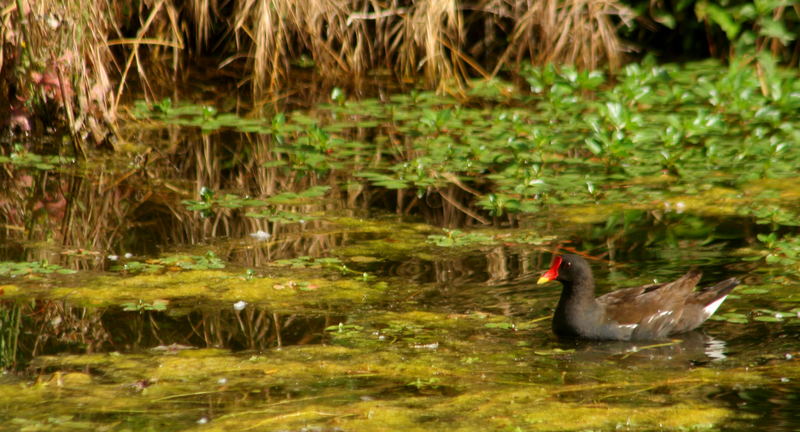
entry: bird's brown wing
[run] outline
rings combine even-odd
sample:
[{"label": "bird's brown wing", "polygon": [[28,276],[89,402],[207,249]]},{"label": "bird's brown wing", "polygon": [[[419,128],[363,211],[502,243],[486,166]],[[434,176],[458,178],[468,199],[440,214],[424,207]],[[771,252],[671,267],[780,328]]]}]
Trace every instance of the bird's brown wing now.
[{"label": "bird's brown wing", "polygon": [[678,333],[690,331],[700,325],[713,314],[725,298],[740,282],[737,278],[729,278],[712,286],[704,288],[694,293],[687,298],[681,320],[677,323],[672,332]]},{"label": "bird's brown wing", "polygon": [[597,298],[598,302],[604,307],[608,318],[622,325],[638,325],[634,332],[640,333],[644,332],[656,334],[662,333],[679,320],[685,303],[702,276],[700,271],[692,270],[676,280],[671,282],[623,289],[611,292]]}]

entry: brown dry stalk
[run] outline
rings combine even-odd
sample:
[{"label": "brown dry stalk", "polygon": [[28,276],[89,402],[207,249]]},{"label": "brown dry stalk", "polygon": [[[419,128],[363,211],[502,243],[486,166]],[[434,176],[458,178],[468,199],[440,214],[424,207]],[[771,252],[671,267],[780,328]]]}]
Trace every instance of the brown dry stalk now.
[{"label": "brown dry stalk", "polygon": [[607,63],[613,71],[622,64],[624,50],[628,49],[617,36],[617,26],[612,22],[611,17],[616,17],[625,25],[629,25],[635,16],[634,12],[615,0],[516,0],[510,6],[510,15],[517,17],[510,42],[494,71],[496,73],[509,62],[519,65],[527,54],[535,64],[558,63],[574,64],[579,67],[594,69]]},{"label": "brown dry stalk", "polygon": [[[9,25],[34,60],[58,59],[78,98],[71,125],[75,128],[89,128],[99,141],[104,137],[102,123],[112,124],[130,76],[137,75],[149,98],[172,84],[176,72],[191,53],[183,49],[185,35],[193,39],[199,53],[208,44],[221,52],[221,67],[239,60],[248,62],[241,82],[249,82],[256,100],[275,95],[290,86],[292,65],[309,57],[313,81],[357,82],[372,70],[387,69],[402,80],[422,77],[428,86],[451,92],[462,87],[469,75],[488,77],[507,65],[517,69],[521,64],[570,63],[582,68],[598,68],[608,63],[612,70],[622,65],[626,48],[617,35],[618,26],[628,24],[635,14],[618,0],[188,0],[142,0],[134,11],[128,3],[118,0],[16,0],[0,10],[4,27]],[[122,64],[116,64],[111,50],[122,54]],[[6,53],[0,47],[0,68],[5,66]],[[166,66],[174,73],[157,73]],[[56,24],[41,17],[60,18]],[[219,34],[221,40],[209,40]],[[222,16],[230,9],[231,17]],[[478,33],[480,38],[467,38]]]}]

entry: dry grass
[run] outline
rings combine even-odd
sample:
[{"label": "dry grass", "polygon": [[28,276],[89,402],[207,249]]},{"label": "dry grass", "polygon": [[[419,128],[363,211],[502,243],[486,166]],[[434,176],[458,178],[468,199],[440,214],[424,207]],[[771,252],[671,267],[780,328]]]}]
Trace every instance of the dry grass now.
[{"label": "dry grass", "polygon": [[[56,105],[74,138],[75,154],[85,154],[85,143],[114,143],[107,139],[115,123],[119,101],[127,82],[130,70],[134,66],[145,90],[155,91],[147,76],[163,64],[163,50],[172,49],[172,66],[168,81],[173,82],[180,57],[181,39],[179,13],[170,0],[156,0],[139,3],[140,9],[132,12],[128,3],[108,0],[76,0],[67,2],[56,0],[20,0],[0,10],[0,82],[0,98],[7,96],[11,103],[0,107],[0,120],[26,130],[35,129],[36,112],[48,112],[47,105]],[[133,25],[138,29],[136,38],[123,37],[131,16],[141,17],[141,21]],[[149,46],[149,57],[141,57],[139,46]],[[56,118],[41,119],[51,124],[59,124]]]},{"label": "dry grass", "polygon": [[[3,43],[0,52],[0,91],[5,96],[14,96],[25,109],[34,110],[37,104],[56,103],[62,110],[66,122],[79,140],[88,134],[97,142],[102,142],[115,118],[119,102],[134,80],[146,97],[162,97],[166,89],[173,89],[180,71],[190,67],[192,56],[214,54],[222,68],[236,62],[244,66],[240,84],[247,84],[258,99],[296,85],[290,72],[303,57],[313,61],[311,80],[355,86],[373,70],[385,70],[404,80],[418,80],[430,87],[451,90],[462,86],[467,76],[490,75],[485,71],[524,63],[569,63],[593,69],[608,64],[613,69],[621,64],[625,48],[617,36],[617,27],[633,18],[633,13],[614,0],[143,0],[132,10],[129,3],[117,0],[20,0],[1,9],[0,33]],[[21,107],[0,107],[6,120]]]},{"label": "dry grass", "polygon": [[341,0],[300,2],[293,0],[245,0],[237,3],[233,28],[239,49],[247,52],[252,71],[252,86],[256,94],[261,95],[285,87],[287,75],[292,62],[305,55],[313,60],[320,78],[338,78],[364,75],[379,57],[373,53],[376,48],[367,25],[361,20],[350,21],[355,1]]},{"label": "dry grass", "polygon": [[419,69],[423,70],[426,82],[431,84],[459,78],[464,75],[463,62],[459,55],[463,42],[462,16],[456,0],[420,0],[414,4],[413,12],[404,19],[403,26],[402,39],[399,44],[401,48],[398,57],[400,61],[401,72],[406,76],[413,77]]},{"label": "dry grass", "polygon": [[113,62],[106,41],[110,21],[105,4],[89,0],[78,0],[69,2],[20,0],[4,9],[0,31],[3,43],[0,49],[0,77],[5,82],[0,90],[4,96],[13,96],[10,106],[0,107],[0,111],[9,109],[24,130],[29,127],[30,120],[25,116],[38,105],[54,104],[62,108],[71,132],[81,141],[80,133],[91,134],[95,141],[102,141],[107,133],[107,126],[114,123],[114,96],[111,90],[112,71],[107,67]]},{"label": "dry grass", "polygon": [[615,0],[514,0],[506,2],[507,9],[501,12],[508,16],[517,17],[508,47],[495,68],[496,70],[510,62],[514,65],[519,65],[529,57],[534,64],[572,64],[581,68],[595,69],[607,64],[612,71],[621,65],[626,47],[618,37],[616,20],[628,26],[635,17],[634,12]]},{"label": "dry grass", "polygon": [[[13,0],[0,7],[0,99],[10,99],[11,104],[0,104],[0,121],[28,127],[34,111],[47,112],[41,106],[56,105],[76,139],[103,142],[114,123],[119,102],[134,82],[146,98],[163,97],[192,66],[195,56],[213,57],[221,67],[238,65],[230,71],[259,98],[275,99],[283,91],[303,85],[292,72],[301,62],[313,72],[302,76],[314,82],[358,87],[372,71],[390,71],[396,78],[450,91],[461,87],[467,77],[517,69],[523,62],[572,64],[581,68],[620,67],[628,48],[618,35],[619,28],[631,23],[636,14],[617,0],[143,0],[134,4],[118,0]],[[769,50],[797,62],[800,44],[782,43],[774,38],[759,37],[756,50]],[[786,17],[798,8],[776,7],[773,18],[781,23]],[[76,145],[75,153],[82,154],[85,148]]]},{"label": "dry grass", "polygon": [[[469,74],[484,74],[484,66],[499,68],[510,63],[517,64],[530,60],[537,64],[553,62],[574,64],[580,67],[597,68],[607,63],[614,69],[622,63],[625,47],[617,37],[617,26],[633,19],[633,12],[614,0],[485,0],[473,3],[454,0],[419,0],[411,2],[380,2],[373,0],[344,0],[299,2],[295,0],[245,0],[237,3],[233,30],[240,50],[247,50],[255,93],[261,95],[285,86],[292,61],[303,55],[310,57],[316,66],[316,77],[337,81],[344,77],[357,78],[376,68],[387,68],[400,78],[409,79],[421,77],[428,86],[458,85]],[[470,26],[479,26],[483,38],[472,41],[466,39]],[[500,40],[507,40],[504,53],[499,59],[492,51]],[[495,63],[481,66],[471,56],[479,56]],[[511,28],[503,28],[502,21],[511,21]]]}]

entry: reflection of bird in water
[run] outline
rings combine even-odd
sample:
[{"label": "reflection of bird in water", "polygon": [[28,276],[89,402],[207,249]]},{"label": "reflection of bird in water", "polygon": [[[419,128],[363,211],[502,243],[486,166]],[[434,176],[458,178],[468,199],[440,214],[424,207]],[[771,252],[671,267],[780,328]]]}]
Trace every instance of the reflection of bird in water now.
[{"label": "reflection of bird in water", "polygon": [[610,359],[616,359],[635,363],[639,361],[658,362],[680,366],[689,363],[696,365],[726,359],[726,345],[725,341],[711,337],[700,331],[696,330],[678,335],[672,339],[659,341],[597,341],[577,340],[561,342],[558,346],[563,350],[572,349],[571,358],[576,361],[602,361]]}]

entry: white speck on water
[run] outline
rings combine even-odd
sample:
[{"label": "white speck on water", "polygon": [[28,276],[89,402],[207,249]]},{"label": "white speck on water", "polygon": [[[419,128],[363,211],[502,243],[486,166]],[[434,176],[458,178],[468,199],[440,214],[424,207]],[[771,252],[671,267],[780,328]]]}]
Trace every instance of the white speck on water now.
[{"label": "white speck on water", "polygon": [[197,420],[197,424],[207,424],[208,422],[208,418],[206,417],[201,417],[201,418]]},{"label": "white speck on water", "polygon": [[439,345],[438,341],[433,343],[427,344],[415,344],[413,347],[417,349],[437,349]]},{"label": "white speck on water", "polygon": [[117,261],[119,260],[119,256],[118,255],[110,254],[112,255],[108,255],[107,258],[108,259],[111,261]]},{"label": "white speck on water", "polygon": [[271,234],[267,232],[262,230],[259,230],[255,232],[248,235],[251,235],[249,236],[259,241],[264,241],[268,240],[271,236]]},{"label": "white speck on water", "polygon": [[244,309],[247,305],[247,302],[242,300],[238,301],[233,304],[233,308],[238,311],[240,311]]},{"label": "white speck on water", "polygon": [[217,382],[220,385],[224,385],[228,383],[227,379],[223,377],[223,378],[218,379]]},{"label": "white speck on water", "polygon": [[124,258],[129,259],[133,257],[133,254],[128,252],[124,254]]}]

